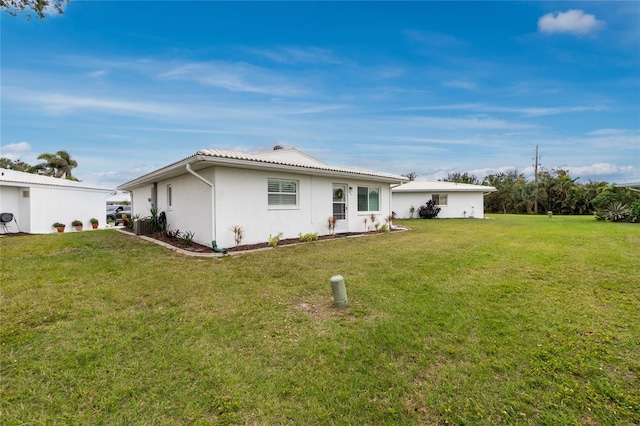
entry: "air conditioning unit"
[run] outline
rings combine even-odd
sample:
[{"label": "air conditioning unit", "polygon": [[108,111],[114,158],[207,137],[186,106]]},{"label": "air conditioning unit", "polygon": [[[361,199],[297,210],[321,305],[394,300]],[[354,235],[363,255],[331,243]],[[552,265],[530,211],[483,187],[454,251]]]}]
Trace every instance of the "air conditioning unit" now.
[{"label": "air conditioning unit", "polygon": [[133,230],[136,235],[149,235],[151,234],[150,229],[149,220],[145,219],[135,219],[133,225]]}]

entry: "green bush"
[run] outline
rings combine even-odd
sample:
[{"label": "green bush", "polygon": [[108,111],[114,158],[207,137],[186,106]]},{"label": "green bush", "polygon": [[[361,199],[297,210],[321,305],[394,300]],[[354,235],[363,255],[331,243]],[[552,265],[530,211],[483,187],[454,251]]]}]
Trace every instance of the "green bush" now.
[{"label": "green bush", "polygon": [[300,234],[299,237],[300,241],[305,242],[317,241],[319,238],[318,234],[316,233],[308,233],[306,234]]},{"label": "green bush", "polygon": [[428,200],[425,205],[419,207],[418,212],[419,217],[425,219],[431,219],[436,218],[441,210],[441,208],[437,206],[433,200]]},{"label": "green bush", "polygon": [[631,206],[629,210],[628,221],[634,223],[640,223],[640,200],[634,202]]}]

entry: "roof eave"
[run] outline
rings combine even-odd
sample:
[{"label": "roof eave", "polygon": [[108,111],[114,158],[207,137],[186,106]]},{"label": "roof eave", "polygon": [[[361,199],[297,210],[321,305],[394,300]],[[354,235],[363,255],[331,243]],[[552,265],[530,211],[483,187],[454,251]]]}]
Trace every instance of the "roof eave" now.
[{"label": "roof eave", "polygon": [[254,170],[273,171],[320,176],[335,177],[348,177],[352,178],[357,177],[368,180],[393,184],[408,181],[408,179],[401,177],[379,175],[362,172],[355,170],[351,171],[331,170],[327,170],[311,166],[299,165],[292,165],[258,161],[247,159],[238,159],[197,154],[123,184],[117,187],[118,190],[129,190],[161,180],[167,175],[174,171],[184,168],[186,173],[186,164],[194,164],[200,162],[208,163],[212,165],[227,166]]}]

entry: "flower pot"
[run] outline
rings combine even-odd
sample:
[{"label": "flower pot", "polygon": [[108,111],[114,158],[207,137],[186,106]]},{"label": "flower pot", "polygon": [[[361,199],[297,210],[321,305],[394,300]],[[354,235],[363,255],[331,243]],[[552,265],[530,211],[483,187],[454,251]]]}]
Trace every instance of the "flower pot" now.
[{"label": "flower pot", "polygon": [[64,232],[65,228],[66,227],[62,226],[60,227],[56,227],[57,231],[58,232],[60,233]]},{"label": "flower pot", "polygon": [[92,223],[91,226],[92,224],[92,229],[97,229],[99,225],[98,223]]},{"label": "flower pot", "polygon": [[79,226],[74,226],[75,230],[77,231],[81,231],[83,228],[83,226],[81,225]]}]

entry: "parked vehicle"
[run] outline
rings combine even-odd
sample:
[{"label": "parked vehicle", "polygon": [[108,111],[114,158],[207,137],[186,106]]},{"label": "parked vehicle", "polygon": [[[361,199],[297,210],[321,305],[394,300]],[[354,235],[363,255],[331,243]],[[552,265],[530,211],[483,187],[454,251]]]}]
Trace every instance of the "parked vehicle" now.
[{"label": "parked vehicle", "polygon": [[122,223],[123,219],[121,214],[126,214],[126,218],[131,218],[131,207],[124,205],[111,205],[107,207],[106,214],[106,218],[107,222],[113,221],[117,224]]}]

